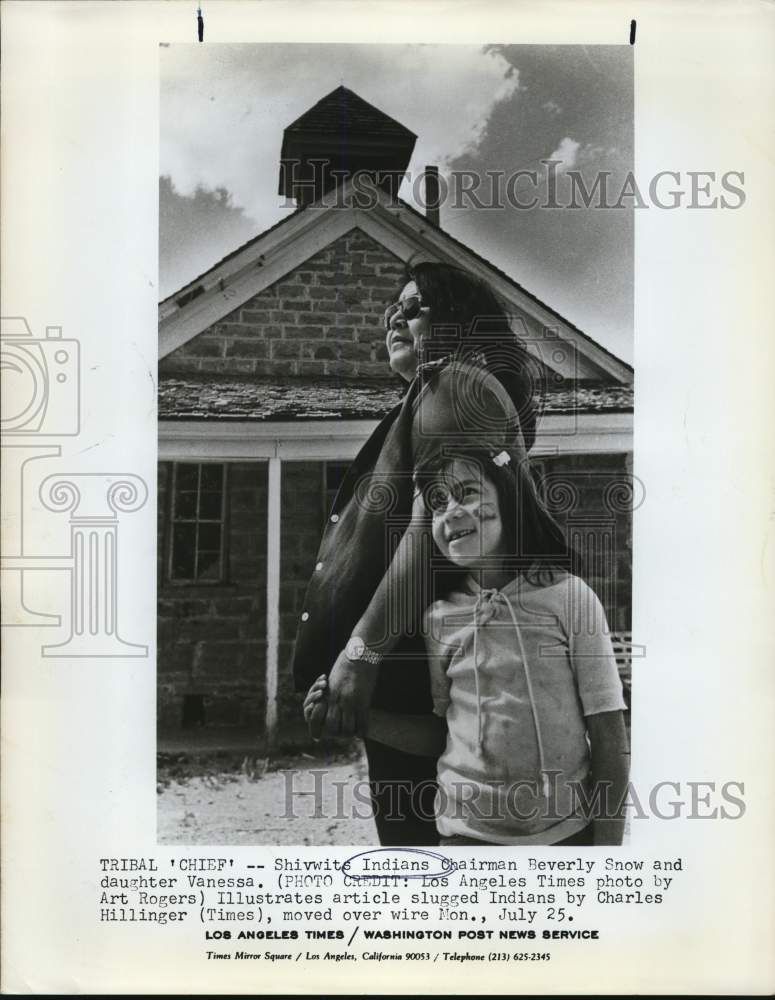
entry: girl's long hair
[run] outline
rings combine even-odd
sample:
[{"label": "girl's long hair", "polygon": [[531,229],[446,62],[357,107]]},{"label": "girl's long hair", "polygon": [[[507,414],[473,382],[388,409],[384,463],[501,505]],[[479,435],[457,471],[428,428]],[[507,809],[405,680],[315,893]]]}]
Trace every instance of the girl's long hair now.
[{"label": "girl's long hair", "polygon": [[476,357],[503,385],[515,406],[527,450],[533,446],[544,384],[544,369],[513,331],[503,306],[489,285],[465,270],[445,263],[423,262],[411,267],[407,277],[416,283],[424,305],[429,306],[431,330],[421,346],[420,362],[434,361],[448,355]]},{"label": "girl's long hair", "polygon": [[[416,486],[422,491],[429,513],[433,505],[432,493],[442,479],[448,478],[450,465],[454,459],[469,462],[480,470],[483,477],[494,485],[504,532],[506,553],[500,564],[504,570],[523,577],[536,586],[545,586],[553,583],[558,576],[564,573],[578,574],[580,570],[579,557],[567,541],[562,530],[545,508],[538,495],[527,462],[515,469],[510,462],[499,467],[488,453],[478,448],[454,448],[454,455],[446,454],[415,471]],[[443,556],[433,542],[434,599],[462,588],[470,571],[457,566]]]}]

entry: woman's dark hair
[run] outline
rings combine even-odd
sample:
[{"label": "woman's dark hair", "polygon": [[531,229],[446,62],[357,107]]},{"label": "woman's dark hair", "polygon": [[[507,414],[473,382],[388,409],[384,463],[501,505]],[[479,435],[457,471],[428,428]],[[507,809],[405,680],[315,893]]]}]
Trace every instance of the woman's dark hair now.
[{"label": "woman's dark hair", "polygon": [[430,309],[430,334],[422,344],[420,362],[434,361],[451,354],[475,357],[500,381],[515,404],[527,450],[532,447],[541,399],[542,369],[513,331],[503,306],[487,283],[463,269],[445,263],[425,262],[410,268],[407,279],[416,282],[423,304]]},{"label": "woman's dark hair", "polygon": [[[523,576],[538,586],[553,582],[557,573],[566,572],[577,574],[580,568],[578,555],[568,543],[562,530],[545,508],[539,497],[526,460],[516,469],[511,462],[498,466],[488,452],[474,448],[460,448],[415,471],[416,486],[422,491],[429,511],[433,508],[433,490],[447,477],[450,464],[456,459],[469,462],[481,470],[483,477],[491,481],[495,487],[505,536],[506,554],[502,564],[504,569]],[[461,587],[469,573],[444,558],[434,544],[435,589],[437,597]]]}]

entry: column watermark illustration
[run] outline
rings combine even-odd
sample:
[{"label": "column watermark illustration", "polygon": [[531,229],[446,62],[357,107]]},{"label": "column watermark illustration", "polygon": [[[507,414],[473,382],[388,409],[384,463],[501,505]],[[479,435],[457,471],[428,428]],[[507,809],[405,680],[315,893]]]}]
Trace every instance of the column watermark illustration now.
[{"label": "column watermark illustration", "polygon": [[40,499],[46,509],[55,512],[69,512],[70,552],[67,558],[71,584],[70,635],[63,643],[43,645],[42,654],[47,657],[88,657],[147,656],[148,646],[124,641],[118,634],[117,611],[118,535],[118,514],[137,511],[146,503],[148,495],[147,485],[140,477],[132,475],[89,474],[50,475],[40,486]]}]

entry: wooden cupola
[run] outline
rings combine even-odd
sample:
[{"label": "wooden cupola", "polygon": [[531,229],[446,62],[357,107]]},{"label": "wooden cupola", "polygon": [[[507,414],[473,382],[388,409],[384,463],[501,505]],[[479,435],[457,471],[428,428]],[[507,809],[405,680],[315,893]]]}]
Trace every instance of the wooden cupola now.
[{"label": "wooden cupola", "polygon": [[287,199],[294,199],[298,207],[303,207],[317,200],[356,173],[368,174],[377,185],[395,197],[409,163],[417,137],[404,126],[375,107],[344,86],[340,86],[324,97],[284,130],[280,168],[279,193]]}]

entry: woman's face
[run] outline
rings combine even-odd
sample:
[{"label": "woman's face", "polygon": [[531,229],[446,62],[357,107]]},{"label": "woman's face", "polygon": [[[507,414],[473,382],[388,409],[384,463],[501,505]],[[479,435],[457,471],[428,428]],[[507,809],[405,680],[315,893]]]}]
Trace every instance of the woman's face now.
[{"label": "woman's face", "polygon": [[[421,305],[419,313],[415,318],[407,319],[400,307],[394,311],[387,323],[386,340],[390,368],[408,382],[415,377],[422,337],[429,332],[430,325],[428,308]],[[398,305],[409,304],[410,300],[420,295],[415,281],[410,281],[405,285],[398,299]]]}]

